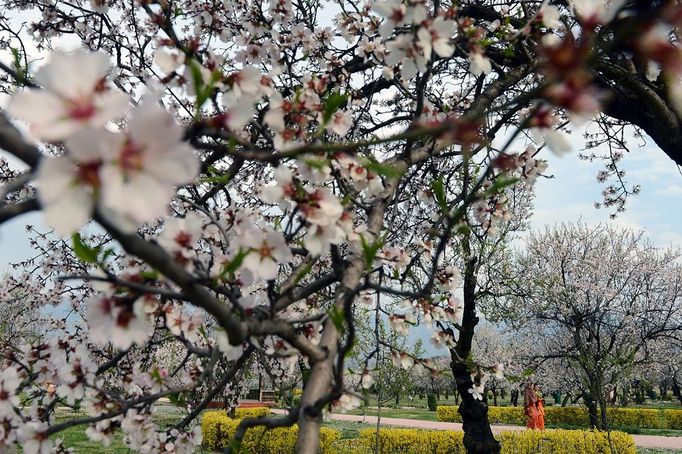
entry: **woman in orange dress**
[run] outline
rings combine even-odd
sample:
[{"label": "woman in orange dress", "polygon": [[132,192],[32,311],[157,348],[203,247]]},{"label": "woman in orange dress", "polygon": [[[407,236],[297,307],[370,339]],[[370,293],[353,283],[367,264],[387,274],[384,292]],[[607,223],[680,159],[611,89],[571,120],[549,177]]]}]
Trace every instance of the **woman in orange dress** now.
[{"label": "woman in orange dress", "polygon": [[539,412],[538,411],[537,400],[538,400],[533,383],[528,382],[524,390],[524,410],[528,420],[527,424],[527,428],[532,429],[537,429],[538,417]]},{"label": "woman in orange dress", "polygon": [[544,415],[545,417],[544,404],[544,399],[537,384],[535,384],[534,389],[536,397],[536,404],[537,414],[534,428],[541,430],[545,430],[545,420]]}]

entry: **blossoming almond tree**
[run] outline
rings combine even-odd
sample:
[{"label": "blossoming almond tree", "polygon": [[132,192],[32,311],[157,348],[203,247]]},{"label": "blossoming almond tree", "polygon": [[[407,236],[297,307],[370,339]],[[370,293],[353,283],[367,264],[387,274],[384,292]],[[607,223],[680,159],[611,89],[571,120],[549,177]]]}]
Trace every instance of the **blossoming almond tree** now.
[{"label": "blossoming almond tree", "polygon": [[516,317],[506,317],[522,333],[529,331],[528,338],[533,340],[534,347],[528,353],[540,364],[547,361],[567,364],[567,371],[579,384],[589,411],[591,425],[600,429],[608,428],[606,407],[608,390],[628,379],[634,367],[654,360],[647,350],[655,347],[656,342],[672,343],[677,341],[682,330],[682,267],[678,265],[679,251],[658,250],[636,233],[604,226],[589,227],[581,224],[568,224],[530,236],[526,248],[514,257],[506,291],[501,291],[500,296]]},{"label": "blossoming almond tree", "polygon": [[[598,129],[588,145],[611,144],[604,179],[618,181],[605,190],[605,204],[619,211],[630,193],[619,167],[629,123],[647,133],[674,160],[680,163],[680,51],[673,37],[682,16],[676,2],[537,2],[434,2],[390,0],[364,4],[347,1],[274,2],[120,1],[43,2],[39,0],[6,0],[0,30],[4,50],[2,91],[12,96],[0,117],[0,146],[13,160],[2,158],[0,223],[40,209],[51,232],[29,227],[37,256],[16,266],[7,291],[24,293],[36,315],[55,305],[42,338],[3,350],[2,447],[20,443],[26,453],[66,449],[51,436],[73,425],[85,424],[88,437],[106,444],[119,428],[129,448],[140,451],[192,451],[202,440],[193,422],[211,400],[223,394],[232,403],[239,393],[240,375],[254,357],[267,362],[276,380],[303,366],[306,378],[301,401],[283,418],[244,419],[236,433],[236,445],[250,427],[298,425],[297,452],[317,453],[323,411],[359,405],[358,388],[371,382],[369,366],[356,381],[344,380],[345,358],[354,347],[354,307],[378,296],[404,301],[390,324],[404,334],[417,321],[433,326],[433,341],[457,352],[453,360],[462,394],[466,449],[473,453],[500,452],[488,426],[485,403],[477,398],[486,373],[499,373],[499,366],[467,362],[477,319],[472,298],[456,299],[462,285],[453,251],[482,233],[492,238],[512,218],[513,184],[528,186],[545,171],[544,148],[566,153],[565,129],[572,122]],[[151,419],[151,406],[162,396],[191,407],[179,424],[162,430]],[[89,415],[60,423],[53,419],[56,406],[79,406]],[[400,367],[431,367],[428,362],[399,351],[393,353]],[[76,41],[83,48],[74,52],[45,52]],[[179,364],[160,359],[181,356]]]}]

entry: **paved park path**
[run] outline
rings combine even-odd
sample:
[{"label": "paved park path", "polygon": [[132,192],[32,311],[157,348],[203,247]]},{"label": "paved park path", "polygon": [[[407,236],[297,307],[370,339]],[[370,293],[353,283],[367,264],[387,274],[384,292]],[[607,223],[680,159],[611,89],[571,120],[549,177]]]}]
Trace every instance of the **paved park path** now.
[{"label": "paved park path", "polygon": [[[381,425],[438,430],[450,430],[461,431],[463,424],[421,420],[381,417]],[[682,449],[682,437],[675,437],[632,434],[636,446],[640,447],[649,448]],[[370,416],[342,414],[331,414],[330,417],[334,420],[359,422],[376,425],[377,421],[377,416]],[[525,427],[508,425],[491,425],[494,434],[498,434],[504,431],[519,431],[526,430]],[[279,414],[285,414],[286,410],[272,409],[273,412]]]}]

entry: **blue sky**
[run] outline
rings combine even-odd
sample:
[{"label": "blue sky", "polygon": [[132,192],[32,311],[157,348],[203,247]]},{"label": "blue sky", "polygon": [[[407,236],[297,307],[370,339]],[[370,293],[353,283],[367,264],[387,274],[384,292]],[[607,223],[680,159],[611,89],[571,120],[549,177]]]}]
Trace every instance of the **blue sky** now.
[{"label": "blue sky", "polygon": [[626,206],[626,212],[619,214],[615,220],[610,220],[609,216],[612,211],[608,209],[594,209],[594,202],[601,201],[604,185],[596,181],[596,174],[601,168],[600,162],[591,163],[578,159],[577,151],[561,157],[545,152],[543,157],[549,161],[549,168],[546,173],[554,175],[552,179],[539,179],[536,188],[536,203],[531,225],[536,229],[559,222],[576,220],[581,217],[584,222],[591,224],[602,222],[615,224],[638,231],[644,231],[646,236],[656,245],[662,247],[682,247],[682,175],[673,161],[658,148],[652,140],[648,139],[647,145],[642,148],[636,148],[621,161],[630,185],[641,184],[641,193],[630,198]]}]

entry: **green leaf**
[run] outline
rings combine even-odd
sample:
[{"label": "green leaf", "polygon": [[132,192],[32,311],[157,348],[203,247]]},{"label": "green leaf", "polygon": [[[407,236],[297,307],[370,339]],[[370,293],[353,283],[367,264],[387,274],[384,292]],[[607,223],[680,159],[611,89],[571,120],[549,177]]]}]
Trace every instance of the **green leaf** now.
[{"label": "green leaf", "polygon": [[200,113],[200,110],[204,103],[208,100],[212,93],[216,82],[220,79],[221,75],[220,70],[215,70],[211,73],[209,81],[205,81],[201,70],[202,68],[198,62],[194,60],[189,60],[189,64],[193,85],[197,99],[196,103],[197,115]]},{"label": "green leaf", "polygon": [[456,225],[456,232],[461,235],[465,235],[470,233],[470,229],[468,225],[464,223],[463,223]]},{"label": "green leaf", "polygon": [[330,166],[328,160],[326,159],[314,159],[310,158],[312,159],[306,159],[304,162],[310,167],[317,170],[323,171]]},{"label": "green leaf", "polygon": [[324,103],[323,120],[323,124],[327,124],[333,115],[340,107],[346,103],[347,99],[347,95],[338,92],[334,92],[328,96]]},{"label": "green leaf", "polygon": [[365,240],[364,236],[360,235],[363,250],[363,254],[365,265],[367,269],[371,268],[378,251],[383,245],[383,240],[379,239],[376,240],[370,244]]},{"label": "green leaf", "polygon": [[228,175],[216,175],[218,176],[213,176],[201,178],[200,178],[196,181],[199,183],[209,183],[228,184],[231,179],[232,178]]},{"label": "green leaf", "polygon": [[26,81],[28,72],[28,68],[23,68],[21,62],[21,53],[19,49],[12,47],[11,50],[13,57],[13,69],[15,70],[17,77],[17,82],[20,86]]},{"label": "green leaf", "polygon": [[248,254],[251,250],[245,250],[241,249],[235,256],[231,262],[226,266],[220,276],[233,276],[234,274],[241,265],[244,259]]},{"label": "green leaf", "polygon": [[313,264],[314,263],[309,263],[299,271],[299,272],[296,276],[295,280],[295,284],[297,284],[302,280],[303,280],[306,275],[312,270]]},{"label": "green leaf", "polygon": [[200,101],[199,97],[201,92],[203,94],[203,88],[205,84],[203,78],[201,68],[199,63],[192,59],[189,62],[190,72],[192,77],[193,87],[195,92],[197,96],[197,103],[199,106],[204,103]]},{"label": "green leaf", "polygon": [[142,278],[147,281],[154,281],[158,279],[159,278],[159,274],[157,271],[153,270],[148,270],[146,271],[141,271],[141,272],[137,274]]},{"label": "green leaf", "polygon": [[446,211],[448,209],[444,183],[441,177],[440,177],[432,182],[431,187],[435,199],[442,211]]},{"label": "green leaf", "polygon": [[493,184],[487,192],[491,194],[497,194],[503,191],[507,187],[512,186],[518,182],[520,178],[510,178],[501,176],[493,180]]},{"label": "green leaf", "polygon": [[383,164],[378,162],[370,162],[364,166],[368,170],[384,176],[388,178],[398,178],[404,173],[395,167],[390,165]]},{"label": "green leaf", "polygon": [[98,251],[95,249],[91,248],[84,243],[81,238],[79,233],[73,233],[72,238],[73,250],[77,257],[85,262],[90,263],[97,263]]},{"label": "green leaf", "polygon": [[102,255],[101,261],[103,262],[109,257],[115,253],[114,249],[112,248],[107,248]]},{"label": "green leaf", "polygon": [[170,402],[179,407],[185,407],[187,403],[182,393],[173,393],[168,395]]}]

